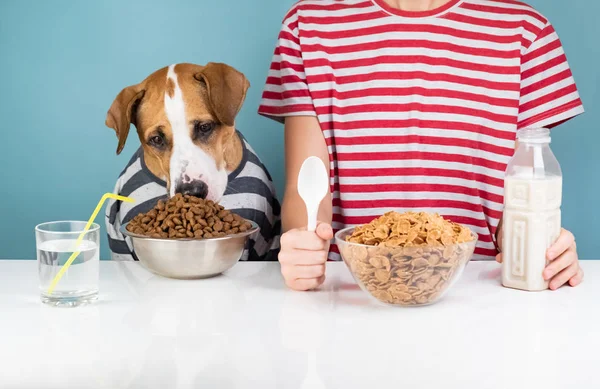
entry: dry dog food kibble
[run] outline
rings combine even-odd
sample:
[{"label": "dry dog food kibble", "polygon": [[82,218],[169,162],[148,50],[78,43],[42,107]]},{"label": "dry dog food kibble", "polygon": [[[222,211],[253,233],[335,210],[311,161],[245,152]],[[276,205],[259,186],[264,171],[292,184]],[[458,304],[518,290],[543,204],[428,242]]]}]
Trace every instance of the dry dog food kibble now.
[{"label": "dry dog food kibble", "polygon": [[251,227],[251,223],[238,215],[226,210],[220,205],[213,202],[187,195],[177,194],[165,202],[160,200],[154,208],[145,214],[139,214],[132,219],[126,228],[130,232],[155,238],[182,239],[180,238],[203,239],[224,236],[248,231]]},{"label": "dry dog food kibble", "polygon": [[347,241],[373,247],[353,245],[343,246],[343,255],[353,273],[371,293],[377,299],[386,303],[409,305],[425,304],[435,300],[452,283],[454,272],[468,261],[471,253],[468,246],[474,241],[474,236],[468,228],[444,219],[437,214],[388,212],[370,223],[356,228],[352,234],[346,238]]}]

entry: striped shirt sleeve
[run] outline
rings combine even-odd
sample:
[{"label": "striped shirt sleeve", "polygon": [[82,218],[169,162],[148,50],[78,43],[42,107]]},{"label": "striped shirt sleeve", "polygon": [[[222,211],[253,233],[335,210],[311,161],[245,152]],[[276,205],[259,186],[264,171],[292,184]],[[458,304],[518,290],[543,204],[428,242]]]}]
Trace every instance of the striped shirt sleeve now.
[{"label": "striped shirt sleeve", "polygon": [[246,219],[251,220],[258,224],[260,230],[249,239],[245,254],[242,260],[256,261],[269,260],[277,260],[277,253],[279,248],[280,220],[280,206],[276,196],[275,189],[266,169],[250,145],[243,141],[246,151],[242,169],[237,176],[229,181],[226,191],[221,201],[223,206]]},{"label": "striped shirt sleeve", "polygon": [[300,45],[297,10],[292,9],[285,18],[280,32],[259,109],[259,114],[282,122],[285,116],[317,116],[314,107],[307,83],[301,47]]},{"label": "striped shirt sleeve", "polygon": [[583,106],[563,48],[559,38],[551,24],[547,23],[528,48],[526,48],[521,60],[521,85],[520,102],[518,118],[518,128],[534,127],[552,127],[568,120],[584,112]]}]

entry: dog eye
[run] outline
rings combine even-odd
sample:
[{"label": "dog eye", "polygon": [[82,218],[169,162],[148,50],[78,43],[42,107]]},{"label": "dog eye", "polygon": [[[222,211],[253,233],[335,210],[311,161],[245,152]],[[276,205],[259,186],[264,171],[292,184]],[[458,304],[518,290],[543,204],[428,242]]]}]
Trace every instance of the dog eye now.
[{"label": "dog eye", "polygon": [[164,139],[162,136],[156,135],[152,137],[149,140],[150,145],[159,148],[163,146],[164,146]]},{"label": "dog eye", "polygon": [[197,121],[195,122],[194,123],[194,132],[196,136],[205,136],[209,134],[213,131],[215,127],[215,123],[211,122],[201,122]]}]

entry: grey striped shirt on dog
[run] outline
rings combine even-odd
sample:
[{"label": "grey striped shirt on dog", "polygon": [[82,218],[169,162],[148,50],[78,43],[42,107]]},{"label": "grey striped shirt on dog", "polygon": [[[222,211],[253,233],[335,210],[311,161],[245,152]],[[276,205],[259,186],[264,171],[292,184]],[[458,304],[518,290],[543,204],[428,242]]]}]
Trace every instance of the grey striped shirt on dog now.
[{"label": "grey striped shirt on dog", "polygon": [[[266,169],[250,146],[240,134],[243,146],[243,154],[242,161],[237,169],[229,175],[227,188],[223,197],[219,203],[226,208],[249,220],[256,222],[261,230],[252,236],[247,245],[242,260],[276,260],[279,247],[280,221],[280,205],[276,197],[271,177]],[[167,198],[166,182],[155,176],[145,165],[143,151],[140,147],[129,162],[117,181],[114,193],[136,199],[136,203],[127,203],[111,200],[107,204],[105,217],[110,249],[114,260],[132,260],[137,259],[132,251],[131,244],[120,232],[120,227],[138,214],[147,212],[155,206],[158,200]]]}]

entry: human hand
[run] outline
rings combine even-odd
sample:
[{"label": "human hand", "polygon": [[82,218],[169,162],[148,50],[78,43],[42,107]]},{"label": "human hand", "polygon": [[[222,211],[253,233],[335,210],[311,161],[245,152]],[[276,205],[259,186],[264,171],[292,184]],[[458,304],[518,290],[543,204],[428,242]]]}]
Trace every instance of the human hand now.
[{"label": "human hand", "polygon": [[[576,248],[576,242],[573,234],[565,229],[561,229],[561,233],[556,241],[547,251],[547,257],[550,262],[542,273],[545,280],[549,280],[549,289],[555,290],[567,283],[573,287],[579,285],[583,280],[584,273],[580,266]],[[502,261],[502,252],[496,256],[496,260],[501,263]],[[501,244],[502,235],[500,230],[498,237],[499,248]]]},{"label": "human hand", "polygon": [[287,286],[294,290],[303,291],[314,289],[321,285],[325,279],[325,270],[329,247],[329,243],[333,236],[333,231],[331,226],[326,223],[318,223],[316,231],[312,232],[307,231],[306,228],[289,230],[281,236],[281,247],[279,255],[279,261],[281,265],[281,272]]}]

